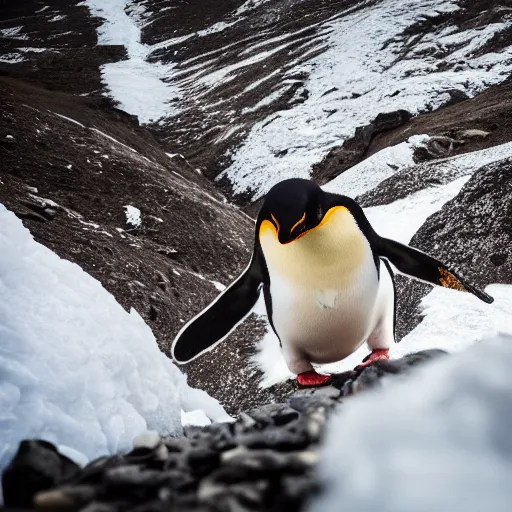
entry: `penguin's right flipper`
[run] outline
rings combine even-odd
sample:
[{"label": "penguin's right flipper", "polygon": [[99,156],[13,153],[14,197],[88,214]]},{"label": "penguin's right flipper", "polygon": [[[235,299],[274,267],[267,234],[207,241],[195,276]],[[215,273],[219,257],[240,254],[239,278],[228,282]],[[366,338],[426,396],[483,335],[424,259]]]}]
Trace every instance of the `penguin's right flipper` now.
[{"label": "penguin's right flipper", "polygon": [[237,280],[227,288],[206,308],[184,326],[177,335],[172,345],[171,352],[175,361],[180,364],[189,362],[203,353],[213,349],[219,343],[240,323],[244,320],[256,303],[259,297],[262,279],[262,274],[259,254],[255,254],[250,264]]},{"label": "penguin's right flipper", "polygon": [[467,283],[457,274],[453,271],[447,268],[444,264],[432,257],[418,250],[411,247],[389,239],[381,237],[377,235],[376,240],[378,255],[388,260],[402,273],[422,281],[432,284],[465,292],[470,292],[483,301],[490,304],[495,300],[491,296]]}]

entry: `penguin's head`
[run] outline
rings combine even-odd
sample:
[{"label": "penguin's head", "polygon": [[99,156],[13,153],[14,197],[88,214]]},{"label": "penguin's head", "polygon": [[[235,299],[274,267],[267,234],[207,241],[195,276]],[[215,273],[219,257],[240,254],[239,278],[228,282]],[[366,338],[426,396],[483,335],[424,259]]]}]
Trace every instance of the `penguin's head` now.
[{"label": "penguin's head", "polygon": [[269,221],[275,228],[279,242],[285,244],[292,242],[320,224],[324,216],[323,200],[324,194],[320,187],[310,180],[295,178],[279,182],[267,194],[260,213],[260,221]]}]

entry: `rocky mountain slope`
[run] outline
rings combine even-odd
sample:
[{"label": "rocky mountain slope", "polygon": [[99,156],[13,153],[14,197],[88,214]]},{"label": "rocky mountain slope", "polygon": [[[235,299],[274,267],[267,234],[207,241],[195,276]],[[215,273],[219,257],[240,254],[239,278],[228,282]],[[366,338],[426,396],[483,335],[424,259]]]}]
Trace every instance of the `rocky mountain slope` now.
[{"label": "rocky mountain slope", "polygon": [[60,454],[52,444],[41,441],[24,441],[9,467],[3,472],[2,481],[6,506],[13,508],[60,510],[138,510],[138,506],[151,510],[194,511],[202,510],[215,511],[249,510],[290,511],[302,509],[323,487],[314,472],[319,458],[320,444],[328,418],[340,403],[349,403],[354,392],[380,387],[382,377],[397,374],[407,375],[415,367],[442,358],[442,351],[425,351],[397,361],[379,361],[358,374],[349,372],[336,378],[330,387],[297,391],[284,403],[270,404],[242,413],[235,423],[219,423],[204,427],[187,427],[183,437],[161,437],[155,432],[146,432],[134,440],[133,450],[126,454],[99,458],[82,468],[67,457]]},{"label": "rocky mountain slope", "polygon": [[[224,510],[298,510],[315,489],[315,468],[327,410],[343,401],[336,425],[363,436],[358,418],[372,416],[372,399],[342,399],[439,352],[406,355],[426,348],[458,351],[498,331],[510,331],[512,268],[512,131],[509,114],[512,101],[512,3],[508,0],[335,0],[225,0],[214,2],[191,0],[0,0],[0,203],[20,217],[36,240],[98,279],[126,310],[136,309],[155,334],[160,349],[166,354],[179,327],[212,300],[249,262],[253,237],[253,217],[270,185],[290,176],[312,177],[328,190],[357,198],[377,231],[439,257],[496,297],[493,306],[481,305],[465,294],[425,286],[397,276],[398,316],[396,362],[378,363],[358,375],[350,371],[366,354],[365,348],[327,370],[339,373],[332,388],[298,394],[288,375],[261,308],[217,349],[183,368],[190,384],[214,395],[237,420],[200,429],[187,427],[184,438],[161,439],[149,433],[130,453],[94,462],[82,470],[45,443],[23,443],[19,457],[3,478],[36,492],[63,485],[63,489],[37,496],[37,507],[49,509],[125,510],[135,503],[147,509],[210,510],[209,504],[220,499]],[[507,350],[489,351],[488,383],[477,365],[453,357],[440,371],[450,383],[451,367],[462,383],[471,381],[474,396],[504,411],[510,406],[498,356]],[[431,390],[428,413],[442,416],[447,410],[435,405],[446,398],[468,422],[466,397],[448,386],[430,387],[440,366],[414,384]],[[355,483],[335,503],[349,495],[354,508],[375,510],[375,504],[361,502]],[[351,444],[341,444],[325,456],[324,478],[331,460],[351,450]],[[9,505],[29,507],[22,491],[10,485]],[[361,411],[344,424],[343,411],[361,400]],[[20,399],[12,389],[0,397],[15,406]],[[390,511],[401,495],[398,488],[386,503]],[[361,455],[374,445],[359,437]],[[365,465],[364,456],[342,473]],[[452,417],[446,417],[454,432],[462,430]],[[404,395],[412,409],[418,406],[412,394]],[[431,434],[412,424],[411,430],[422,436]],[[396,451],[412,449],[395,439]],[[489,399],[492,388],[503,401]],[[396,429],[394,415],[385,428]],[[406,413],[399,425],[411,425]],[[392,391],[381,403],[393,401]],[[403,510],[414,510],[406,499]]]},{"label": "rocky mountain slope", "polygon": [[[272,183],[291,175],[310,176],[339,192],[357,196],[367,208],[390,205],[441,184],[449,185],[487,165],[476,158],[470,172],[448,172],[441,162],[454,155],[489,149],[509,141],[511,45],[510,3],[425,0],[400,6],[391,1],[226,1],[214,3],[146,0],[69,2],[42,0],[21,3],[3,0],[0,5],[1,134],[2,168],[0,200],[21,217],[37,239],[97,277],[125,308],[135,307],[153,329],[164,352],[182,323],[199,310],[244,267],[250,255],[252,222],[232,201],[252,215],[258,207],[258,199]],[[288,384],[266,391],[257,387],[261,374],[249,364],[254,347],[265,331],[264,320],[255,317],[209,355],[185,368],[191,382],[218,397],[233,412],[287,396],[293,389]],[[414,225],[410,236],[425,250],[438,254],[483,285],[495,281],[510,283],[508,238],[499,249],[491,249],[491,233],[481,230],[474,234],[481,249],[476,263],[451,245],[432,242],[440,233],[440,221],[420,240],[426,217],[443,207],[438,216],[449,217],[453,207],[449,200],[462,201],[471,184],[449,190]],[[417,306],[426,289],[403,282],[400,338],[418,324]],[[506,148],[493,161],[505,176],[487,196],[498,205],[507,197]],[[494,222],[488,209],[474,214],[484,226]],[[418,145],[407,143],[413,135],[431,137]]]}]

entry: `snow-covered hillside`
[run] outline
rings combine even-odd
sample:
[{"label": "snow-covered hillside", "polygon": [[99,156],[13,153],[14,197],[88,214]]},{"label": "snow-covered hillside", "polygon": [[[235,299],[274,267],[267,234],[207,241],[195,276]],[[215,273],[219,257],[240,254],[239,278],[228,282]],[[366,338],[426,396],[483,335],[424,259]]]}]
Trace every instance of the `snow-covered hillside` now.
[{"label": "snow-covered hillside", "polygon": [[7,465],[22,439],[39,438],[59,445],[65,454],[81,463],[98,456],[130,449],[133,438],[150,428],[164,434],[177,434],[181,432],[181,413],[203,410],[211,420],[224,421],[229,419],[220,404],[203,391],[190,388],[184,376],[160,350],[150,329],[134,309],[128,314],[101,285],[78,266],[62,259],[45,247],[37,243],[15,215],[0,204],[0,376],[0,471]]},{"label": "snow-covered hillside", "polygon": [[[204,26],[199,29],[197,17],[186,18],[177,5],[164,8],[137,0],[86,0],[91,12],[106,19],[99,29],[99,44],[124,44],[128,53],[128,60],[103,65],[103,81],[110,94],[127,111],[138,116],[142,122],[157,122],[166,137],[176,136],[182,152],[192,152],[208,173],[229,184],[233,193],[259,198],[277,181],[294,176],[309,177],[313,166],[354,134],[357,128],[369,124],[381,113],[404,110],[414,115],[436,109],[458,98],[474,96],[486,88],[505,80],[512,70],[512,48],[505,41],[512,25],[507,13],[498,11],[490,22],[465,0],[414,0],[398,3],[392,0],[335,2],[320,7],[313,2],[298,0],[290,2],[248,2],[235,8],[236,2],[220,4],[218,14],[224,19],[208,25],[216,16],[205,12]],[[197,148],[206,144],[212,145],[202,156],[197,156]],[[185,18],[181,26],[176,21]]]}]

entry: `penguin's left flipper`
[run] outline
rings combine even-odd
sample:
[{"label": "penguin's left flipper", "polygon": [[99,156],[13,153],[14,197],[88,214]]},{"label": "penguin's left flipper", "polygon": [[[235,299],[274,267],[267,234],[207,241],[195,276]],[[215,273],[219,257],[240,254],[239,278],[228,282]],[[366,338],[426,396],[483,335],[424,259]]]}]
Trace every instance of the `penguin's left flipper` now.
[{"label": "penguin's left flipper", "polygon": [[262,279],[260,263],[257,256],[252,259],[251,263],[235,282],[227,288],[206,308],[184,326],[174,340],[171,351],[174,360],[179,364],[188,363],[203,353],[209,351],[226,338],[231,331],[249,314],[259,298]]},{"label": "penguin's left flipper", "polygon": [[376,238],[377,252],[379,256],[388,260],[398,269],[398,271],[411,277],[432,284],[465,292],[470,292],[483,301],[490,304],[494,301],[493,297],[467,283],[458,275],[453,271],[447,268],[444,264],[432,257],[418,250],[411,247],[389,239],[378,236]]}]

